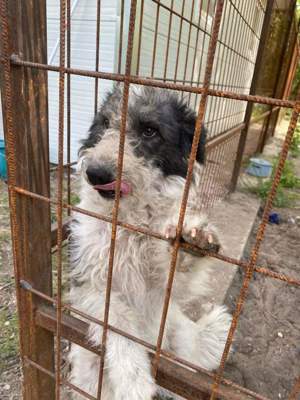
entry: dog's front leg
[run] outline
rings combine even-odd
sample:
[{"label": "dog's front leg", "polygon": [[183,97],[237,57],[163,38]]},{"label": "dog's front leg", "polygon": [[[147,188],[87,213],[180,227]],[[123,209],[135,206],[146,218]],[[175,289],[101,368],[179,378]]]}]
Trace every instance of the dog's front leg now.
[{"label": "dog's front leg", "polygon": [[[105,375],[104,379],[107,379],[107,383],[111,388],[114,394],[113,400],[151,400],[155,394],[156,390],[156,386],[151,374],[151,366],[147,351],[144,347],[128,339],[109,330],[107,340],[105,360]],[[111,303],[109,323],[113,326],[132,334],[137,337],[144,337],[138,328],[138,319],[134,311],[118,298],[113,297]],[[92,325],[90,329],[90,339],[96,344],[101,344],[102,328],[98,326]]]},{"label": "dog's front leg", "polygon": [[177,355],[187,360],[208,370],[215,370],[219,365],[227,337],[231,322],[231,315],[227,312],[226,307],[217,305],[209,312],[205,314],[196,322],[191,320],[180,310],[179,306],[172,304],[169,314],[169,321],[173,328],[172,345]]}]

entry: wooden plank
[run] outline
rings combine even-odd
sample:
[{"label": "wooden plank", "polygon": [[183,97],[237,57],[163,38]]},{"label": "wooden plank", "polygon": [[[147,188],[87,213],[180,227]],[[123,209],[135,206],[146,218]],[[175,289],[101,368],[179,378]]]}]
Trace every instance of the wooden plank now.
[{"label": "wooden plank", "polygon": [[[195,372],[185,367],[166,358],[161,357],[159,364],[156,380],[159,385],[172,392],[184,397],[189,400],[205,400],[210,398],[210,391],[213,381],[212,377],[204,372]],[[88,328],[89,324],[71,315],[62,314],[62,327],[61,332],[63,337],[72,342],[77,344],[98,355],[101,355],[101,348],[93,346],[87,339]],[[219,388],[219,393],[216,398],[220,400],[247,400],[262,399],[262,397],[242,388],[225,384],[221,384]],[[53,306],[43,305],[36,310],[35,318],[36,324],[52,332],[56,331],[56,311]],[[149,351],[149,356],[152,361],[154,354]]]},{"label": "wooden plank", "polygon": [[[24,59],[42,63],[47,63],[46,0],[33,0],[29,1],[11,0],[2,3],[2,31],[6,35],[5,46],[2,42],[2,54],[6,61],[6,72],[2,74],[2,86],[1,90],[4,113],[4,128],[6,139],[7,150],[10,155],[8,161],[9,185],[16,185],[44,196],[50,196],[49,171],[47,72],[10,65],[8,73],[9,60],[12,54],[20,54]],[[54,371],[54,341],[52,332],[35,325],[33,310],[43,301],[32,296],[19,287],[18,279],[24,279],[30,282],[39,290],[48,295],[52,294],[50,215],[50,207],[48,203],[13,193],[10,198],[12,217],[14,260],[18,300],[21,353],[22,358],[28,356],[45,368]],[[28,400],[48,400],[54,398],[54,383],[52,379],[34,368],[26,367],[23,371],[23,399]]]}]

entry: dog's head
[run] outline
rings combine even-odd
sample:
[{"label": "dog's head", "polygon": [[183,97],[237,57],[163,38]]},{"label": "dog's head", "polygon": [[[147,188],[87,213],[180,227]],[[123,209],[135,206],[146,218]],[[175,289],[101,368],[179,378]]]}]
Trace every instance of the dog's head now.
[{"label": "dog's head", "polygon": [[[126,137],[122,178],[121,185],[121,197],[125,199],[134,196],[138,198],[147,191],[151,192],[151,188],[157,187],[159,182],[175,177],[185,178],[187,171],[188,160],[192,144],[195,126],[195,113],[177,95],[170,91],[147,87],[131,86],[129,96],[128,111],[126,125]],[[82,170],[88,184],[99,197],[100,201],[108,201],[114,198],[118,156],[122,101],[122,89],[120,85],[116,85],[112,91],[108,94],[89,131],[88,137],[83,141],[79,154],[82,161]],[[196,158],[199,163],[204,163],[205,131],[203,128]]]}]

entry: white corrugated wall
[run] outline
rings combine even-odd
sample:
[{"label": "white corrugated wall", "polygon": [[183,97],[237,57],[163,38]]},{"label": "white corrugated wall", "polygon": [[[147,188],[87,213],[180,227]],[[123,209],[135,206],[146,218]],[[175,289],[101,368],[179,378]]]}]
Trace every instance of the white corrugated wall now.
[{"label": "white corrugated wall", "polygon": [[[72,15],[71,22],[71,67],[90,70],[95,70],[96,22],[96,0],[72,0],[71,5]],[[243,41],[243,36],[235,37],[225,34],[226,30],[221,28],[224,33],[220,38],[237,52],[241,52],[254,62],[241,64],[239,60],[234,64],[235,72],[228,75],[222,72],[231,67],[228,63],[230,51],[218,42],[212,82],[221,88],[248,94],[253,71],[258,43],[257,39],[247,41],[248,48]],[[93,117],[94,105],[94,78],[71,75],[71,161],[76,160],[80,141],[86,134]],[[100,64],[100,71],[117,72],[120,16],[120,0],[102,0],[101,5]],[[200,31],[194,73],[192,77],[192,67],[196,41],[196,28],[191,29],[190,43],[188,47],[189,23],[183,23],[180,42],[176,81],[186,80],[187,85],[191,80],[198,81],[198,72],[200,67],[200,82],[203,81],[204,69],[209,41],[209,36]],[[242,122],[244,117],[245,103],[227,99],[209,98],[206,115],[206,121],[212,137]],[[142,35],[139,76],[151,77],[157,3],[145,0]],[[49,72],[49,111],[50,157],[51,162],[57,162],[58,100],[58,73]],[[47,0],[48,63],[55,65],[59,65],[59,0]],[[160,6],[156,54],[153,77],[164,78],[168,29],[171,14]],[[167,79],[174,80],[179,39],[180,19],[173,14],[166,75]],[[200,25],[202,29],[210,32],[212,23],[213,8],[209,9],[207,0],[203,0]],[[122,64],[121,72],[124,72],[129,14],[130,0],[125,0]],[[259,37],[262,21],[262,13],[257,8],[249,22]],[[229,14],[229,7],[225,7],[222,24],[238,24],[238,14]],[[99,80],[99,100],[112,85],[111,81]],[[187,19],[191,18],[191,1],[185,1],[184,15]],[[135,35],[133,69],[134,75],[137,59],[138,35]],[[173,0],[174,10],[181,15],[182,0]],[[195,8],[193,12],[193,20],[197,25],[199,14],[198,1],[195,1]],[[221,122],[211,123],[216,117],[222,116]],[[165,0],[164,4],[170,7],[172,0]],[[1,117],[0,136],[3,136]],[[188,59],[186,74],[185,67],[187,55]],[[140,11],[140,2],[138,2],[138,15]],[[234,85],[241,85],[240,89]]]},{"label": "white corrugated wall", "polygon": [[[96,1],[86,0],[73,0],[71,7],[71,67],[75,68],[91,70],[95,69],[96,23]],[[80,141],[86,134],[93,117],[94,107],[94,88],[95,82],[93,78],[71,75],[71,161],[76,160]],[[100,71],[115,72],[119,20],[118,13],[118,0],[102,0],[101,17],[100,56]],[[54,72],[49,72],[49,121],[50,143],[50,162],[57,162],[58,100],[58,74]],[[59,0],[47,0],[47,8],[48,62],[55,65],[59,65]],[[99,80],[99,92],[100,98],[111,85],[111,81]]]}]

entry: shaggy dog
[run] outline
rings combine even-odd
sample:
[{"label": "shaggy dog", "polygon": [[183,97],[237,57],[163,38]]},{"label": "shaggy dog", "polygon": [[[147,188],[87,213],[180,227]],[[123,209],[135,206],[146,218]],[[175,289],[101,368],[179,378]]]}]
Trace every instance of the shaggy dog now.
[{"label": "shaggy dog", "polygon": [[[169,238],[175,237],[180,205],[195,126],[195,113],[171,91],[133,86],[130,88],[119,216],[120,220],[158,232]],[[116,244],[109,320],[110,324],[155,345],[157,339],[170,264],[171,243],[118,227]],[[195,322],[188,318],[182,311],[185,305],[196,297],[206,296],[209,292],[209,257],[199,258],[180,251],[177,263],[175,278],[162,349],[170,351],[187,360],[209,370],[217,368],[222,354],[231,318],[224,306],[216,306]],[[90,129],[89,134],[80,151],[80,168],[82,179],[80,208],[111,216],[114,200],[121,117],[122,89],[118,84],[107,96]],[[72,278],[71,301],[73,306],[103,321],[111,232],[111,224],[78,213],[72,225]],[[150,400],[159,390],[151,374],[151,367],[146,348],[110,331],[108,334],[102,395],[102,400]],[[183,239],[209,249],[219,247],[215,230],[199,211],[201,204],[199,196],[201,165],[204,161],[204,134],[199,147],[183,230]],[[72,382],[91,394],[96,396],[99,371],[99,357],[74,344],[70,353]],[[90,323],[88,340],[95,345],[101,344],[102,328],[98,325]]]}]

